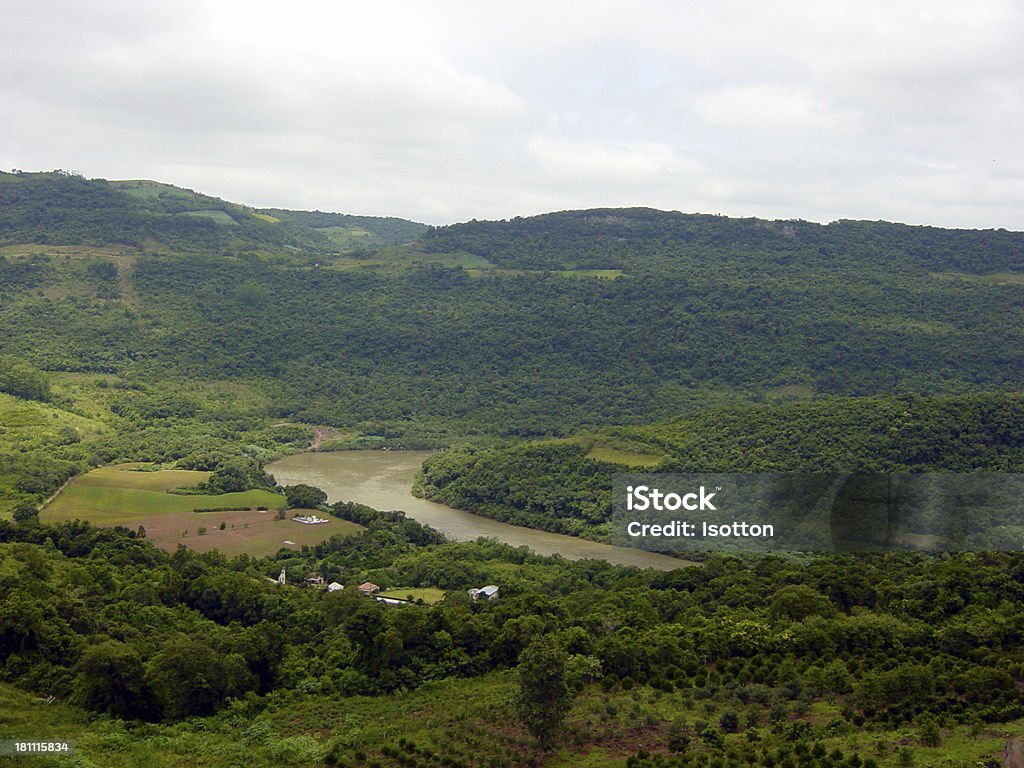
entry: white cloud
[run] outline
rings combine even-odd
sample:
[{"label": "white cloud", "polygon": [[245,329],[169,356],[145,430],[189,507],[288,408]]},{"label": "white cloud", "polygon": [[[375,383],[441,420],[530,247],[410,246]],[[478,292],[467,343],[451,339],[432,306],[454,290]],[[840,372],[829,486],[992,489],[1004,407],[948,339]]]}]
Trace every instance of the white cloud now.
[{"label": "white cloud", "polygon": [[714,125],[749,128],[755,127],[759,130],[776,131],[780,130],[800,132],[811,131],[838,131],[857,119],[855,114],[835,111],[825,104],[823,98],[804,87],[766,83],[747,86],[721,88],[705,95],[695,100],[695,109],[700,116]]},{"label": "white cloud", "polygon": [[1018,135],[1024,111],[1024,12],[1010,0],[870,2],[726,0],[716,4],[646,0],[627,5],[606,0],[530,0],[513,6],[403,0],[375,3],[304,0],[285,6],[261,0],[164,4],[105,0],[11,0],[0,33],[0,99],[16,118],[0,122],[0,166],[27,168],[71,167],[94,177],[155,177],[249,203],[401,215],[437,222],[608,204],[636,205],[823,220],[859,216],[941,224],[1024,228],[1023,152]]},{"label": "white cloud", "polygon": [[623,144],[593,141],[583,141],[543,135],[531,138],[528,142],[529,150],[545,174],[561,179],[571,179],[581,183],[597,181],[606,181],[629,185],[642,185],[665,175],[674,173],[688,165],[672,147],[660,144],[632,143]]}]

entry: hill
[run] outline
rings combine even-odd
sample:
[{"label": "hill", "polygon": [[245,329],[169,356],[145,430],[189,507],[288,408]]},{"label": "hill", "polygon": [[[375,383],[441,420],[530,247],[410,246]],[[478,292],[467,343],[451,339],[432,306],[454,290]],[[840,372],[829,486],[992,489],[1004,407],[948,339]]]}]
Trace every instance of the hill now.
[{"label": "hill", "polygon": [[650,471],[694,473],[723,472],[819,473],[824,472],[1024,472],[1024,397],[1018,394],[950,397],[895,397],[828,398],[798,403],[723,407],[661,424],[603,429],[570,440],[530,442],[501,447],[456,449],[428,458],[418,482],[418,492],[430,499],[506,522],[605,540],[610,532],[613,474],[626,471],[631,456],[647,456]]},{"label": "hill", "polygon": [[[66,408],[112,428],[98,443],[63,449],[69,460],[173,460],[194,452],[197,439],[216,447],[242,440],[268,451],[281,444],[269,424],[297,425],[334,427],[353,437],[348,442],[433,447],[459,441],[569,436],[600,427],[661,423],[723,406],[885,395],[957,396],[1024,391],[1024,234],[1010,232],[945,230],[875,222],[839,222],[829,225],[679,214],[641,209],[573,211],[508,221],[474,222],[424,230],[410,222],[311,212],[262,211],[155,182],[87,180],[70,174],[21,174],[0,176],[0,353],[43,372]],[[395,244],[419,231],[414,243]]]},{"label": "hill", "polygon": [[1001,230],[958,230],[884,222],[841,220],[825,225],[799,220],[767,220],[662,211],[644,208],[568,211],[501,221],[475,221],[432,229],[421,238],[426,250],[444,252],[463,251],[483,257],[505,269],[585,270],[714,267],[722,265],[746,266],[777,271],[783,267],[803,269],[849,268],[862,272],[892,267],[909,273],[950,271],[985,274],[1022,270],[1024,250],[1024,233]]},{"label": "hill", "polygon": [[[136,524],[145,510],[222,506],[204,494],[246,494],[275,485],[263,468],[268,458],[328,436],[343,445],[462,446],[429,461],[421,486],[438,499],[533,525],[600,537],[606,524],[608,476],[622,466],[688,470],[1003,470],[1024,469],[1024,234],[956,231],[874,222],[815,224],[688,215],[644,209],[578,211],[430,229],[402,220],[251,208],[156,182],[88,180],[64,173],[0,176],[0,515],[0,579],[0,719],[18,737],[78,739],[81,765],[153,765],[540,766],[888,766],[921,763],[990,764],[1022,725],[1024,560],[1015,552],[928,556],[916,553],[794,559],[709,556],[702,566],[659,572],[538,556],[487,539],[456,544],[398,513],[341,501],[320,511],[359,525],[351,535],[257,557],[158,549]],[[565,724],[546,752],[511,713],[527,691],[531,657],[563,695]],[[131,529],[36,521],[39,502],[80,474],[50,517],[89,515]],[[384,605],[359,592],[368,580],[396,594],[447,595],[437,605]],[[168,496],[179,469],[206,479],[197,494]],[[120,461],[151,461],[158,472],[85,471]],[[500,584],[500,600],[472,600],[468,589]],[[243,521],[206,511],[223,537]],[[330,593],[309,583],[313,573],[347,587]]]},{"label": "hill", "polygon": [[49,173],[0,173],[0,245],[35,243],[61,245],[124,246],[185,253],[203,253],[237,249],[276,253],[298,251],[310,254],[338,254],[352,249],[352,244],[377,246],[408,242],[424,230],[426,226],[394,218],[356,217],[327,213],[312,218],[301,212],[260,210],[171,185],[146,180],[114,181],[91,179],[60,171]]},{"label": "hill", "polygon": [[[695,216],[644,210],[569,212],[506,222],[476,222],[426,231],[415,244],[368,249],[368,242],[409,236],[416,225],[383,219],[371,238],[369,221],[319,213],[261,212],[148,182],[108,183],[39,173],[0,186],[4,325],[15,330],[0,347],[47,370],[114,373],[148,381],[242,379],[274,399],[274,415],[431,443],[446,434],[544,435],[598,425],[658,421],[724,401],[900,392],[930,394],[1020,390],[1024,384],[1023,236],[1019,233],[952,231],[865,222],[819,225]],[[342,241],[365,244],[344,255]]]}]

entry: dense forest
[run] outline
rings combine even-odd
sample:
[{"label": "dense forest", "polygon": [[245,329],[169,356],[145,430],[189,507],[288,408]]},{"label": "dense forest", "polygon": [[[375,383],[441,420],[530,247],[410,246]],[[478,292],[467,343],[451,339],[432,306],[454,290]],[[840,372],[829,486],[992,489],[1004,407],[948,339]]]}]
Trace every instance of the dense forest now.
[{"label": "dense forest", "polygon": [[[935,748],[957,733],[985,734],[987,725],[1024,717],[1024,697],[1014,681],[1024,676],[1020,603],[1024,596],[1024,571],[1017,555],[967,555],[940,559],[909,555],[821,558],[807,564],[769,558],[753,563],[714,557],[701,567],[661,573],[540,557],[494,543],[448,544],[402,516],[341,504],[332,511],[368,524],[361,536],[261,560],[161,551],[125,530],[94,530],[83,524],[22,528],[0,524],[4,593],[0,606],[0,673],[6,681],[72,701],[86,710],[131,720],[168,722],[232,711],[264,726],[252,764],[275,759],[270,744],[278,711],[293,711],[301,697],[343,708],[346,697],[408,691],[432,683],[439,698],[457,678],[490,678],[496,717],[514,693],[501,677],[541,635],[552,639],[573,698],[631,702],[648,751],[677,755],[669,765],[877,765],[899,756],[902,742]],[[307,741],[306,763],[285,759],[286,764],[403,765],[404,745],[341,730],[333,739]],[[440,585],[452,592],[437,606],[385,607],[354,589],[365,578],[385,585]],[[478,765],[458,738],[439,729],[418,746],[438,755],[424,764]],[[489,764],[508,766],[536,760],[538,753],[521,725],[513,751],[488,755]],[[500,601],[472,601],[465,589],[497,577],[503,585]],[[312,569],[348,586],[335,594],[301,585]],[[485,722],[477,726],[487,750],[504,730]],[[623,730],[617,707],[604,712],[602,729]],[[300,586],[270,583],[281,568]],[[878,736],[901,729],[914,735],[908,741]],[[231,765],[227,746],[213,765]],[[159,731],[138,729],[137,739],[153,739]],[[207,728],[214,733],[228,723],[217,718]],[[110,752],[99,739],[94,754]]]},{"label": "dense forest", "polygon": [[[302,504],[363,526],[358,534],[262,558],[158,549],[138,530],[38,522],[38,509],[70,479],[99,465],[131,461],[212,473],[194,493],[274,487],[264,465],[273,457],[306,448],[448,448],[427,461],[417,487],[425,496],[510,522],[599,539],[608,537],[611,476],[626,469],[698,472],[1024,472],[1024,233],[913,227],[883,222],[764,221],[635,209],[603,209],[430,228],[403,219],[252,208],[157,182],[88,180],[72,173],[0,172],[0,737],[76,738],[78,765],[464,767],[561,766],[821,766],[998,765],[1004,750],[1020,751],[1024,712],[1024,564],[1019,553],[759,557],[709,556],[667,573],[544,557],[492,541],[453,543],[396,511],[379,512],[346,500],[326,506],[318,489],[302,488]],[[399,593],[399,606],[374,601],[357,588],[368,582]],[[469,595],[484,584],[501,587],[496,601]],[[311,575],[346,587],[328,592]]]},{"label": "dense forest", "polygon": [[[467,435],[522,437],[567,434],[584,427],[658,422],[719,404],[779,398],[897,393],[948,394],[1021,389],[1024,316],[1019,278],[1022,238],[1016,233],[950,231],[857,222],[830,226],[703,217],[645,211],[571,213],[506,222],[479,222],[427,231],[418,243],[352,255],[326,237],[310,245],[326,227],[305,226],[303,216],[268,222],[246,209],[231,212],[242,224],[151,210],[161,196],[138,199],[106,183],[46,175],[0,184],[0,242],[32,244],[4,247],[0,351],[51,371],[115,374],[141,384],[228,379],[249,384],[268,400],[267,416],[334,425],[429,446]],[[493,252],[478,244],[486,231],[493,237]],[[291,228],[302,225],[305,239],[289,240]],[[526,253],[548,254],[540,268]],[[47,229],[46,248],[31,227]]]},{"label": "dense forest", "polygon": [[[661,457],[655,469],[666,472],[770,472],[791,473],[854,472],[1024,472],[1024,398],[1018,395],[910,396],[841,397],[781,405],[752,405],[721,408],[692,417],[655,425],[609,428],[599,436]],[[560,532],[607,540],[612,512],[612,475],[625,469],[614,462],[595,460],[581,442],[542,441],[499,447],[454,449],[426,460],[417,488],[427,498],[500,520]]]}]

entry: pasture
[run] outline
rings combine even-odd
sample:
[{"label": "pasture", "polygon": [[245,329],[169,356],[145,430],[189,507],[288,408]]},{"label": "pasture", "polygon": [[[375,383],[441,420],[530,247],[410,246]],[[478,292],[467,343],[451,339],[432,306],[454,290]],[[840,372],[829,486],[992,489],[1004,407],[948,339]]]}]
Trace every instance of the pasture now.
[{"label": "pasture", "polygon": [[615,435],[597,432],[579,434],[571,437],[541,439],[533,442],[537,445],[578,445],[586,451],[586,458],[595,461],[613,464],[632,469],[649,469],[657,466],[667,458],[666,454],[659,453],[647,446],[631,440],[625,440]]},{"label": "pasture", "polygon": [[[53,523],[74,519],[86,520],[97,526],[122,526],[135,530],[142,526],[148,539],[164,550],[173,551],[180,543],[197,551],[219,550],[229,557],[243,553],[260,556],[272,553],[283,547],[296,549],[317,543],[335,535],[351,535],[361,527],[346,521],[331,519],[326,524],[308,525],[277,519],[276,511],[285,507],[285,497],[265,490],[215,495],[179,495],[168,492],[174,489],[193,486],[209,477],[209,472],[178,470],[145,471],[143,464],[124,464],[100,468],[73,479],[40,513],[41,522]],[[198,512],[193,510],[212,508],[224,511]]]},{"label": "pasture", "polygon": [[421,600],[426,604],[431,605],[439,602],[444,599],[446,592],[440,589],[430,587],[424,588],[399,587],[380,592],[376,595],[380,597],[411,602]]},{"label": "pasture", "polygon": [[634,468],[649,468],[654,467],[661,463],[665,457],[661,455],[614,447],[607,445],[594,445],[586,454],[587,458],[598,461]]}]

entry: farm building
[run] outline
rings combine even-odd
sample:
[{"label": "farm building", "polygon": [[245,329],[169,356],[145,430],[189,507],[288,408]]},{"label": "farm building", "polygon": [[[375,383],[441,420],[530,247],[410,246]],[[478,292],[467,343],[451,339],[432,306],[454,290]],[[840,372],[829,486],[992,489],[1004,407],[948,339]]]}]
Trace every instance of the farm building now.
[{"label": "farm building", "polygon": [[474,588],[469,590],[468,593],[473,600],[485,599],[492,600],[497,598],[499,593],[499,587],[495,585],[488,585],[478,589]]},{"label": "farm building", "polygon": [[319,517],[315,515],[310,515],[306,516],[294,516],[292,519],[293,521],[308,525],[325,524],[329,522],[328,519]]}]

